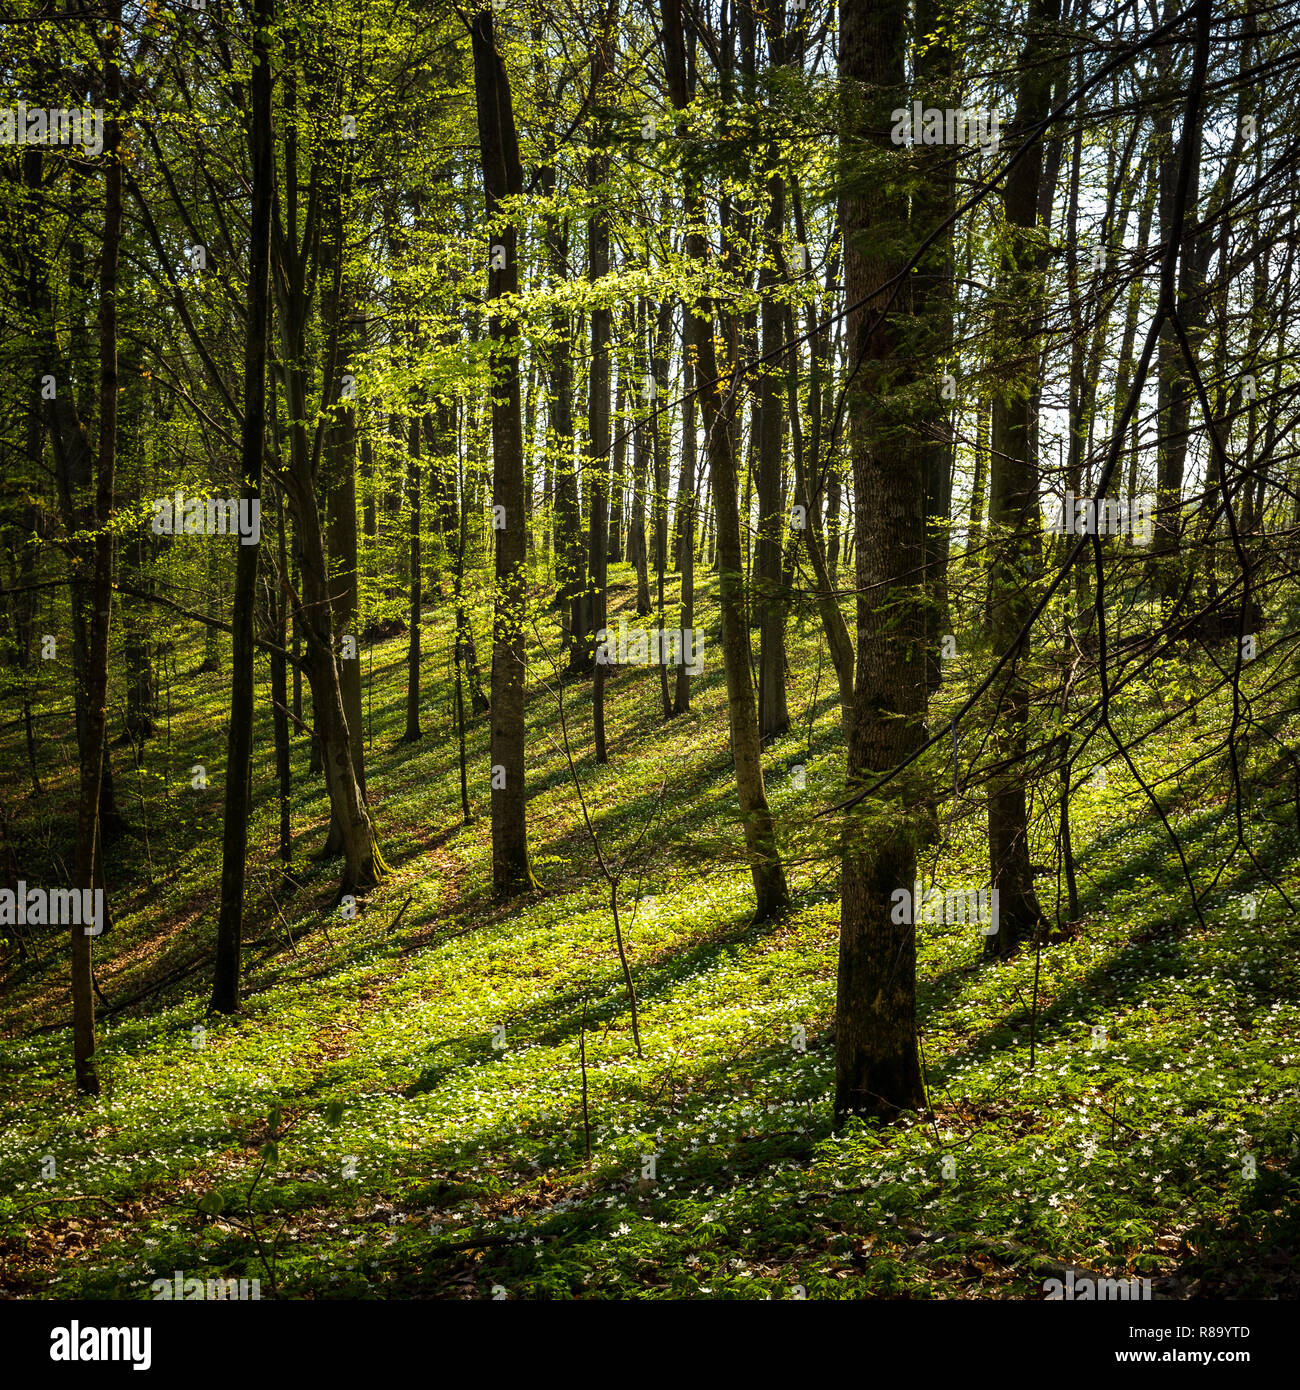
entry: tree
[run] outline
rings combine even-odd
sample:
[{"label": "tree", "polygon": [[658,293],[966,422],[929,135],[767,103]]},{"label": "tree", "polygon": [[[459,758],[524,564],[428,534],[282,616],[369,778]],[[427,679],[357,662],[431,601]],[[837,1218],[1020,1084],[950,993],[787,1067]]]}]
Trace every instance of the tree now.
[{"label": "tree", "polygon": [[[233,617],[231,704],[227,749],[221,885],[216,964],[211,1009],[228,1014],[238,1010],[254,713],[254,620],[260,536],[256,544],[238,546]],[[274,0],[257,0],[252,13],[249,144],[252,191],[249,245],[248,307],[244,354],[244,393],[240,459],[242,478],[241,499],[261,505],[262,463],[266,434],[270,237],[275,172],[269,34],[275,21]]]},{"label": "tree", "polygon": [[990,458],[988,624],[994,652],[1013,656],[997,688],[990,751],[994,762],[987,795],[989,847],[993,890],[999,894],[999,932],[985,939],[988,954],[1009,956],[1043,918],[1033,887],[1025,778],[1030,684],[1025,668],[1030,656],[1027,621],[1035,600],[1029,580],[1039,552],[1038,488],[1034,450],[1038,352],[1045,250],[1038,224],[1044,159],[1036,128],[1048,113],[1055,67],[1050,61],[1060,0],[1030,0],[1024,52],[1018,71],[1017,105],[1008,138],[1031,142],[1029,150],[1008,171],[1002,201],[1006,227],[997,286],[995,339],[1001,351],[1018,360],[1016,369],[1009,366],[992,401]]},{"label": "tree", "polygon": [[487,215],[493,236],[488,248],[488,298],[494,391],[492,409],[492,497],[496,550],[491,712],[493,878],[496,893],[507,898],[537,886],[529,864],[526,817],[525,754],[525,654],[524,623],[527,514],[521,413],[518,329],[500,303],[518,292],[518,236],[508,200],[521,196],[523,179],[509,81],[494,41],[492,11],[483,8],[471,20],[479,136]]},{"label": "tree", "polygon": [[[917,356],[896,303],[914,240],[905,186],[888,175],[890,110],[906,104],[906,0],[847,0],[841,11],[840,72],[847,108],[842,139],[847,188],[842,200],[849,381],[848,396],[854,487],[858,646],[847,756],[847,784],[852,790],[902,763],[918,748],[925,736],[925,453],[909,401]],[[868,797],[843,831],[840,937],[836,1006],[836,1120],[856,1115],[887,1119],[925,1106],[915,1024],[916,911],[900,912],[896,891],[913,892],[918,848],[929,828],[920,784],[915,774],[896,779],[883,797]]]},{"label": "tree", "polygon": [[[719,372],[713,334],[713,306],[709,296],[701,293],[685,309],[698,375],[700,412],[706,438],[716,519],[723,657],[727,683],[730,737],[747,854],[755,892],[757,922],[779,917],[789,909],[790,899],[772,816],[765,795],[755,696],[751,673],[733,431],[735,422],[731,382]],[[666,73],[673,107],[681,114],[689,104],[680,0],[661,0]],[[702,221],[702,195],[697,178],[688,167],[684,171],[684,200],[688,216]],[[687,237],[687,254],[702,267],[708,257],[702,233],[693,230]],[[685,137],[684,123],[679,122],[679,135]]]}]

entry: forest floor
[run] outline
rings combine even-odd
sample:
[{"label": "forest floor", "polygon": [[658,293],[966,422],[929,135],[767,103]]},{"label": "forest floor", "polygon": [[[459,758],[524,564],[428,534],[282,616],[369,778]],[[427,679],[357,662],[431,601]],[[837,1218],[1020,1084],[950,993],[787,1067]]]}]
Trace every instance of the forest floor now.
[{"label": "forest floor", "polygon": [[[104,1094],[92,1104],[72,1096],[66,948],[57,929],[29,928],[29,960],[11,950],[0,967],[0,1286],[5,1297],[147,1298],[160,1277],[258,1277],[263,1297],[1037,1298],[1060,1267],[1151,1279],[1158,1297],[1293,1297],[1300,1293],[1300,927],[1276,888],[1300,895],[1300,846],[1288,793],[1251,803],[1244,831],[1266,877],[1239,847],[1221,765],[1208,758],[1176,783],[1164,779],[1217,728],[1213,701],[1181,735],[1146,740],[1134,755],[1178,835],[1203,897],[1198,921],[1166,832],[1118,757],[1072,803],[1081,918],[1006,964],[984,963],[978,926],[931,924],[919,931],[919,1015],[933,1114],[830,1132],[839,885],[829,820],[814,819],[843,786],[833,671],[810,618],[791,625],[791,733],[766,754],[769,792],[790,857],[796,911],[775,926],[751,927],[751,885],[741,860],[718,633],[709,629],[691,714],[664,722],[655,669],[621,669],[608,683],[609,764],[594,765],[589,682],[563,683],[565,714],[582,788],[604,852],[618,862],[646,835],[618,898],[639,1008],[639,1056],[608,900],[568,771],[551,671],[539,657],[529,707],[530,837],[542,892],[504,906],[491,899],[486,718],[469,721],[470,792],[479,819],[462,826],[446,606],[427,612],[423,739],[403,744],[406,637],[363,648],[369,797],[392,875],[353,920],[331,911],[339,866],[314,859],[328,808],[304,738],[294,738],[294,880],[280,881],[267,679],[260,662],[243,1013],[207,1018],[219,867],[226,674],[195,674],[201,647],[181,648],[170,707],[137,772],[126,747],[113,748],[120,807],[130,828],[109,850],[116,925],[96,946]],[[68,711],[44,725],[41,798],[31,794],[20,730],[0,732],[0,780],[23,864],[70,859],[76,744]],[[977,801],[936,846],[940,887],[977,887],[987,872]],[[1116,709],[1150,717],[1167,697],[1136,684]],[[631,571],[612,569],[611,617],[631,615]],[[963,691],[959,669],[935,701],[941,718]],[[1294,714],[1269,727],[1294,744]],[[1040,881],[1050,914],[1055,877]],[[189,785],[200,762],[210,785]]]}]

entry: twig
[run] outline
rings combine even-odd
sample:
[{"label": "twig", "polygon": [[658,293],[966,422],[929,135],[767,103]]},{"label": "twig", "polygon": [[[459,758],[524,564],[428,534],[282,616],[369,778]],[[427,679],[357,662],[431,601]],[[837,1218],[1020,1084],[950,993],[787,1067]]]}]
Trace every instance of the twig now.
[{"label": "twig", "polygon": [[582,1101],[586,1164],[590,1165],[591,1155],[591,1135],[588,1105],[588,1086],[585,1053],[585,1025],[587,1010],[587,999],[584,994],[580,1036],[580,1052],[582,1083]]}]

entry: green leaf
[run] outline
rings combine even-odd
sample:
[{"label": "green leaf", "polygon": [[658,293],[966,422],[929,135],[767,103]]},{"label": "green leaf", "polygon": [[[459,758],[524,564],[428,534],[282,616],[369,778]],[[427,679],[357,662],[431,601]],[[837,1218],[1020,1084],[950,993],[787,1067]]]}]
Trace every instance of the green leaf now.
[{"label": "green leaf", "polygon": [[205,1194],[198,1203],[198,1207],[201,1212],[211,1215],[220,1214],[224,1207],[224,1198],[220,1192],[214,1190]]},{"label": "green leaf", "polygon": [[341,1122],[345,1108],[341,1101],[333,1101],[328,1104],[325,1111],[325,1123],[331,1127],[336,1126]]},{"label": "green leaf", "polygon": [[262,1146],[261,1153],[266,1162],[273,1163],[278,1162],[279,1154],[278,1143],[271,1141]]}]

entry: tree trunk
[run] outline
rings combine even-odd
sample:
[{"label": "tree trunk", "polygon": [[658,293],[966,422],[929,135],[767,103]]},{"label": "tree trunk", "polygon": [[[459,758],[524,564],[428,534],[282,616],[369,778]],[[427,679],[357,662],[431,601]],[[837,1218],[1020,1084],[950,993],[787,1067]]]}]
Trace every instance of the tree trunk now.
[{"label": "tree trunk", "polygon": [[[758,694],[760,731],[764,745],[788,731],[789,719],[786,691],[785,604],[782,567],[785,520],[782,509],[782,470],[784,435],[781,402],[784,372],[780,361],[764,361],[757,384],[756,408],[758,429],[758,526],[753,567],[753,585],[760,626]],[[775,291],[781,279],[777,261],[785,220],[785,185],[776,168],[777,150],[769,150],[768,207],[763,229],[763,261],[760,273],[762,352],[765,356],[780,347],[786,324],[785,308],[775,300]]]},{"label": "tree trunk", "polygon": [[[588,596],[587,630],[594,642],[599,642],[607,621],[608,512],[610,500],[610,443],[611,310],[599,302],[591,308],[586,462],[590,511],[588,557],[590,580]],[[611,249],[610,220],[605,207],[598,205],[587,222],[588,280],[594,283],[609,273]],[[604,731],[604,701],[605,669],[596,662],[594,644],[586,660],[593,671],[593,719],[596,762],[603,763],[608,759]],[[597,102],[604,97],[602,89],[612,70],[612,35],[607,28],[597,36],[591,60],[591,88]],[[595,188],[607,181],[610,161],[603,148],[607,135],[607,123],[602,117],[593,136],[593,152],[587,162],[588,188]]]},{"label": "tree trunk", "polygon": [[[1011,384],[993,396],[991,426],[989,525],[988,627],[995,655],[1001,657],[1016,641],[1034,604],[1029,580],[1039,558],[1038,471],[1033,449],[1033,417],[1038,387],[1033,373],[1010,373]],[[992,887],[999,899],[999,932],[984,938],[986,955],[1008,957],[1043,919],[1032,885],[1025,776],[1029,685],[1023,669],[1030,651],[1027,634],[997,687],[990,742],[991,763],[987,808]],[[997,281],[995,342],[1039,362],[1041,244],[1035,239],[1045,158],[1037,141],[1006,177],[1003,202],[1007,237]],[[1012,133],[1019,141],[1044,117],[1049,107],[1053,71],[1048,61],[1060,0],[1031,0]]]},{"label": "tree trunk", "polygon": [[[328,176],[328,193],[321,245],[321,322],[330,352],[325,371],[330,374],[324,393],[331,405],[324,437],[324,464],[330,574],[328,592],[333,635],[339,643],[338,673],[354,775],[361,797],[365,801],[364,730],[358,624],[358,565],[356,499],[356,420],[353,399],[343,393],[341,382],[356,347],[357,321],[353,316],[357,292],[347,272],[344,227],[344,201],[349,183],[341,140],[327,143],[327,157],[335,162]],[[341,852],[345,830],[338,817],[333,815],[323,854],[331,857]]]},{"label": "tree trunk", "polygon": [[[903,761],[923,740],[925,712],[925,453],[916,428],[926,409],[907,405],[916,370],[899,302],[888,312],[883,288],[897,275],[913,239],[905,187],[885,173],[900,156],[888,144],[889,110],[905,103],[906,0],[847,0],[841,11],[840,74],[852,103],[841,143],[855,173],[855,190],[842,198],[846,301],[851,307],[847,328],[850,436],[854,477],[858,650],[846,775],[850,791]],[[904,1111],[920,1111],[925,1103],[915,1026],[915,913],[899,911],[893,895],[902,888],[911,895],[917,868],[916,846],[928,832],[917,777],[905,774],[856,809],[843,831],[840,934],[836,1010],[836,1123],[856,1114],[889,1121]]]},{"label": "tree trunk", "polygon": [[[639,388],[634,409],[633,442],[633,490],[628,532],[628,560],[634,564],[636,575],[636,612],[638,616],[647,616],[651,611],[645,520],[649,446],[644,404],[639,400]],[[645,348],[646,326],[645,302],[643,298],[638,304],[635,319],[635,342],[633,358],[633,375],[638,384],[646,379],[646,357]]]},{"label": "tree trunk", "polygon": [[[99,854],[101,781],[106,741],[109,641],[113,578],[113,536],[110,524],[114,504],[117,410],[117,297],[122,218],[122,176],[119,156],[120,128],[117,118],[120,96],[119,42],[120,0],[113,0],[108,10],[109,31],[100,48],[103,65],[105,199],[100,282],[99,348],[100,354],[99,439],[95,500],[91,526],[94,532],[88,665],[86,672],[86,740],[82,755],[76,841],[76,887],[93,892],[98,887],[96,870]],[[71,970],[75,1080],[78,1093],[97,1097],[100,1088],[96,1066],[91,927],[76,922],[71,928]]]},{"label": "tree trunk", "polygon": [[[528,859],[525,774],[525,649],[524,632],[526,516],[521,416],[518,329],[495,311],[490,318],[493,380],[493,505],[504,509],[504,524],[496,529],[494,638],[492,672],[491,723],[493,879],[497,895],[508,898],[537,886]],[[488,221],[497,226],[502,200],[520,196],[523,183],[509,82],[494,41],[492,11],[483,9],[474,16],[471,27],[479,135]],[[500,228],[495,244],[501,255],[489,250],[489,301],[518,293],[517,233],[513,223]]]},{"label": "tree trunk", "polygon": [[[951,486],[954,455],[952,412],[955,408],[931,387],[928,428],[923,426],[924,469],[926,481],[926,636],[927,689],[931,694],[939,688],[942,674],[941,639],[951,631],[947,578],[950,543]],[[951,224],[934,241],[912,277],[913,309],[929,360],[949,370],[953,346],[954,282],[954,236]],[[917,21],[919,33],[933,36],[916,55],[918,94],[928,107],[947,108],[961,105],[960,93],[956,90],[953,24],[949,0],[918,0]],[[918,147],[922,170],[911,213],[917,228],[936,229],[950,218],[956,207],[957,162],[950,147],[936,145]]]},{"label": "tree trunk", "polygon": [[[654,479],[652,512],[654,532],[654,561],[656,573],[658,624],[662,633],[665,627],[665,590],[668,553],[668,432],[665,422],[655,408],[658,397],[666,395],[666,389],[661,389],[668,379],[668,360],[671,305],[666,301],[660,305],[656,318],[653,342],[650,346],[650,380],[654,387],[649,426],[650,440],[647,448],[654,466]],[[674,712],[673,698],[669,688],[668,667],[669,654],[661,640],[659,667],[661,702],[664,719],[671,718]],[[687,658],[684,648],[681,657],[683,665]]]},{"label": "tree trunk", "polygon": [[410,609],[408,657],[408,682],[404,742],[417,741],[421,736],[419,717],[420,685],[421,559],[421,472],[420,468],[421,424],[419,414],[411,418],[408,467]]},{"label": "tree trunk", "polygon": [[[291,764],[287,691],[287,659],[282,653],[285,647],[287,621],[287,605],[282,586],[268,593],[268,607],[271,620],[272,643],[282,651],[272,652],[270,658],[273,719],[279,805],[279,855],[287,870],[292,858],[291,813]],[[287,555],[285,506],[281,495],[277,507],[278,575],[287,574]]]},{"label": "tree trunk", "polygon": [[[699,400],[707,444],[716,517],[723,656],[727,687],[731,745],[748,860],[756,896],[756,921],[770,920],[789,911],[790,899],[772,817],[765,795],[743,586],[744,558],[738,504],[738,485],[733,442],[734,409],[727,402],[729,381],[719,379],[713,332],[714,316],[711,300],[704,295],[685,309],[703,388]],[[661,0],[667,77],[673,107],[682,112],[688,103],[680,0]],[[687,218],[703,221],[703,202],[698,177],[688,163],[683,174]],[[707,258],[703,235],[694,231],[687,238],[687,254],[703,265]],[[679,121],[678,136],[685,139],[684,123]]]},{"label": "tree trunk", "polygon": [[[585,569],[577,478],[574,461],[573,414],[573,316],[558,307],[552,314],[553,345],[550,350],[548,444],[553,460],[552,471],[554,498],[554,548],[558,606],[571,669],[579,661],[578,646],[581,639],[581,625],[578,620]],[[546,239],[552,285],[559,285],[568,278],[568,233],[562,217],[547,220]],[[555,195],[555,167],[547,166],[538,178],[543,197]]]},{"label": "tree trunk", "polygon": [[198,668],[198,673],[218,673],[220,669],[220,630],[214,624],[221,621],[221,600],[223,569],[220,557],[215,549],[210,548],[207,553],[206,615],[211,622],[204,625],[204,657]]},{"label": "tree trunk", "polygon": [[[124,652],[127,684],[125,730],[133,746],[137,765],[142,761],[144,741],[154,733],[153,717],[154,689],[149,640],[150,624],[147,600],[123,598]],[[146,595],[152,592],[152,574],[146,562],[152,551],[148,530],[142,525],[125,544],[121,553],[126,587]]]},{"label": "tree trunk", "polygon": [[[254,707],[254,635],[256,584],[260,545],[260,527],[258,543],[237,545],[235,590],[232,617],[231,695],[224,806],[221,887],[213,992],[209,1008],[227,1014],[238,1012]],[[244,415],[241,434],[241,498],[260,504],[262,464],[266,430],[266,384],[269,301],[269,244],[274,178],[269,31],[273,22],[274,0],[257,0],[254,16],[253,55],[249,90],[252,195],[247,323],[244,354]]]},{"label": "tree trunk", "polygon": [[[310,222],[305,229],[298,228],[297,149],[293,121],[286,121],[284,166],[285,205],[272,220],[272,246],[277,268],[272,280],[276,301],[288,425],[289,460],[282,479],[294,513],[294,550],[301,591],[292,595],[294,613],[307,649],[303,662],[311,689],[314,740],[331,803],[331,834],[345,860],[338,898],[364,891],[378,883],[387,873],[357,775],[345,705],[343,680],[334,646],[331,585],[311,447],[306,424],[310,414],[304,377],[306,320],[310,305],[308,253],[317,240],[315,218],[325,216],[327,225],[318,233],[322,242],[342,232],[328,228],[337,215],[332,208],[318,209],[314,199],[309,208]],[[321,414],[331,415],[339,403],[342,371],[336,362],[326,370],[322,387]],[[355,588],[355,509],[340,496],[335,499],[335,512],[343,525],[349,512],[353,519],[350,571]],[[341,187],[342,173],[338,167],[316,172],[332,188]],[[340,141],[329,141],[322,158],[341,162]],[[357,731],[360,736],[359,660],[351,658],[357,669]],[[343,487],[353,500],[352,470],[349,466]],[[341,554],[349,554],[345,536],[336,536]]]},{"label": "tree trunk", "polygon": [[[607,563],[614,564],[622,562],[625,557],[625,548],[623,521],[627,494],[626,462],[627,450],[627,431],[624,426],[629,400],[636,409],[636,394],[640,389],[639,383],[634,380],[630,391],[624,362],[620,366],[615,394],[611,447],[612,451],[610,475],[611,490],[607,528]],[[626,325],[630,315],[625,317]]]},{"label": "tree trunk", "polygon": [[[696,400],[694,393],[694,371],[686,348],[690,325],[683,321],[682,388],[684,395],[682,410],[682,451],[677,513],[679,518],[680,626],[684,633],[694,633],[694,586],[696,505],[695,488],[697,461]],[[684,660],[677,670],[673,714],[684,714],[690,710],[690,674]],[[667,381],[662,386],[666,394]]]}]

